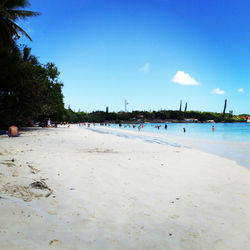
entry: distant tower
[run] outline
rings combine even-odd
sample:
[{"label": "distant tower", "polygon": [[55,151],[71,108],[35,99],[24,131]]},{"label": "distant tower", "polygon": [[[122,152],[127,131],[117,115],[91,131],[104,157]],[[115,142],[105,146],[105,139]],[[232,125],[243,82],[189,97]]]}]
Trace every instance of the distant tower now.
[{"label": "distant tower", "polygon": [[125,110],[123,111],[127,112],[127,106],[129,103],[127,101],[126,99],[124,105],[125,103]]},{"label": "distant tower", "polygon": [[106,108],[106,113],[109,113],[109,109],[107,105]]}]

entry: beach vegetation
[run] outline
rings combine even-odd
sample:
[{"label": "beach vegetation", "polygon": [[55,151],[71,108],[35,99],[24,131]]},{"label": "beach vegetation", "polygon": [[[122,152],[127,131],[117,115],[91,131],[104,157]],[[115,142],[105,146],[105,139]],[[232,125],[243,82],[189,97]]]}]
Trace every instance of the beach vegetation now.
[{"label": "beach vegetation", "polygon": [[6,128],[13,124],[20,126],[30,125],[34,121],[43,120],[49,117],[54,120],[60,120],[64,112],[64,108],[62,90],[63,85],[59,79],[59,72],[54,63],[41,64],[38,60],[36,56],[31,54],[31,48],[18,44],[18,40],[22,35],[31,40],[31,38],[21,27],[16,24],[18,20],[39,15],[39,13],[21,9],[29,6],[29,0],[7,0],[0,3],[0,29],[1,33],[0,40],[0,128]]},{"label": "beach vegetation", "polygon": [[168,110],[163,110],[148,112],[150,111],[143,111],[121,112],[111,112],[107,113],[103,111],[96,111],[88,113],[84,112],[75,112],[71,110],[67,110],[67,116],[65,117],[66,121],[73,122],[87,122],[102,123],[106,122],[119,123],[124,123],[128,122],[131,123],[154,122],[186,122],[187,120],[197,122],[212,122],[210,121],[219,122],[244,122],[244,116],[233,116],[229,113],[224,114],[222,113],[210,112],[190,111]]}]

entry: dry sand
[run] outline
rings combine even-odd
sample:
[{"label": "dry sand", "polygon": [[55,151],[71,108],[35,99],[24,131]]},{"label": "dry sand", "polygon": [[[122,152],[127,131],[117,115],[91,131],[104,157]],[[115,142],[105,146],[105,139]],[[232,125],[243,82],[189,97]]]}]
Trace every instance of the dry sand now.
[{"label": "dry sand", "polygon": [[153,144],[106,134],[99,134],[88,130],[71,127],[73,128],[42,129],[26,132],[19,138],[0,137],[0,249],[144,249],[250,249],[250,172],[233,161],[191,149]]}]

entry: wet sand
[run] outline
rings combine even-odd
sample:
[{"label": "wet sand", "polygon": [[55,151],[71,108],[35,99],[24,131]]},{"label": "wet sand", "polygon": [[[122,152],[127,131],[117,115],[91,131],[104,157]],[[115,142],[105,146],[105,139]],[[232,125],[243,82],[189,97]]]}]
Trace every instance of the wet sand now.
[{"label": "wet sand", "polygon": [[[249,169],[250,171],[250,142],[246,141],[238,141],[234,140],[230,141],[229,140],[205,139],[202,137],[198,137],[200,138],[190,136],[188,132],[181,134],[183,135],[169,134],[167,130],[163,133],[157,133],[158,131],[156,129],[156,133],[149,132],[144,130],[138,131],[137,129],[131,130],[110,127],[98,126],[90,129],[97,132],[115,134],[119,136],[127,137],[132,138],[137,138],[149,142],[162,144],[177,145],[190,148],[193,148],[197,150],[213,154],[236,161],[240,165]],[[213,134],[211,134],[211,138],[213,138]]]},{"label": "wet sand", "polygon": [[82,128],[72,127],[71,128],[41,129],[28,131],[18,138],[0,137],[0,249],[246,249],[250,248],[250,192],[250,172],[231,160],[190,149],[147,143],[137,139],[123,138],[107,134],[99,134]]}]

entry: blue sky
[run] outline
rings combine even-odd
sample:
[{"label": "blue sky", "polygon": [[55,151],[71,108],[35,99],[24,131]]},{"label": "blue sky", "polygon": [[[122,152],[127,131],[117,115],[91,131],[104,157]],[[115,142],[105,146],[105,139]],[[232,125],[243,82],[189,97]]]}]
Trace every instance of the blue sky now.
[{"label": "blue sky", "polygon": [[104,110],[107,105],[110,111],[119,111],[124,109],[124,99],[129,100],[128,110],[145,110],[178,109],[180,100],[188,103],[188,110],[212,111],[219,112],[223,111],[224,99],[228,98],[228,110],[233,110],[234,114],[245,113],[250,113],[250,11],[250,0],[202,0],[92,0],[76,0],[72,1],[60,0],[30,0],[32,10],[41,12],[41,16],[29,19],[20,23],[33,39],[31,43],[25,39],[20,39],[21,43],[28,44],[32,49],[32,53],[38,56],[41,63],[53,62],[57,65],[61,73],[60,78],[64,85],[63,91],[65,106],[70,105],[72,109],[85,111]]}]

